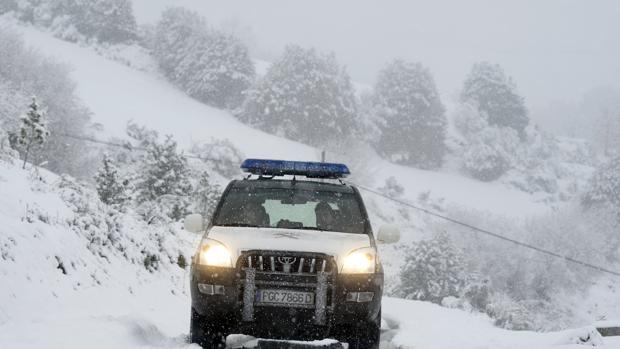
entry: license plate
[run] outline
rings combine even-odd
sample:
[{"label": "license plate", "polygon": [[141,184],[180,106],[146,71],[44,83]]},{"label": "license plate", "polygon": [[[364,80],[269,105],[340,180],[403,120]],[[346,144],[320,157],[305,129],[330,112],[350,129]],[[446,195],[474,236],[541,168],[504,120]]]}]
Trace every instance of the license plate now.
[{"label": "license plate", "polygon": [[314,305],[314,293],[312,292],[295,291],[289,290],[265,289],[258,289],[256,292],[256,296],[255,301],[260,305],[287,306],[296,306],[309,307]]}]

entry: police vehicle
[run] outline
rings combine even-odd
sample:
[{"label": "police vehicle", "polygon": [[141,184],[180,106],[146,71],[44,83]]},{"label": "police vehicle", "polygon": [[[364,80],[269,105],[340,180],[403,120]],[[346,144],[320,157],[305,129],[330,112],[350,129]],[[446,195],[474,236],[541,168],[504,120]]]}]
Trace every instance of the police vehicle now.
[{"label": "police vehicle", "polygon": [[305,340],[331,338],[348,343],[350,348],[379,348],[383,270],[377,254],[377,243],[391,243],[399,240],[399,232],[394,226],[384,226],[374,236],[361,195],[356,188],[342,180],[350,173],[345,164],[248,159],[240,167],[249,174],[245,179],[232,181],[225,190],[208,225],[204,227],[203,218],[197,214],[188,215],[184,223],[185,229],[204,235],[191,264],[191,341],[207,348],[224,347],[227,334],[239,333],[264,338]]}]

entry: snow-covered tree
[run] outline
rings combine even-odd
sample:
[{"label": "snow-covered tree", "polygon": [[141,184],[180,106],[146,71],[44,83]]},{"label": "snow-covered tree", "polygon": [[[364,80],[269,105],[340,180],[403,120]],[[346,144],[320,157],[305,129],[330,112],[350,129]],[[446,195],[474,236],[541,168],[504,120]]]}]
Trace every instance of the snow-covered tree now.
[{"label": "snow-covered tree", "polygon": [[102,166],[97,173],[94,179],[95,179],[97,192],[101,201],[106,204],[121,207],[129,198],[127,192],[127,182],[121,179],[121,176],[117,167],[115,164],[113,159],[106,154],[104,154],[102,161]]},{"label": "snow-covered tree", "polygon": [[25,148],[23,149],[24,157],[23,168],[25,168],[29,156],[33,147],[42,146],[45,142],[50,133],[45,118],[44,120],[45,113],[40,107],[35,97],[34,96],[27,112],[21,118],[21,126],[19,132],[19,142]]},{"label": "snow-covered tree", "polygon": [[194,12],[180,8],[170,8],[163,13],[155,31],[155,55],[164,74],[172,81],[194,98],[216,107],[233,109],[241,105],[244,98],[244,93],[254,81],[255,73],[254,65],[249,55],[248,49],[237,38],[209,28],[203,18]]},{"label": "snow-covered tree", "polygon": [[18,15],[21,20],[48,27],[53,31],[55,35],[65,40],[76,41],[83,39],[94,39],[100,42],[116,43],[129,42],[137,38],[137,26],[130,0],[19,0],[17,9]]},{"label": "snow-covered tree", "polygon": [[239,149],[235,147],[233,143],[228,139],[215,139],[209,142],[193,145],[190,152],[212,167],[214,171],[227,178],[232,178],[240,173],[240,164],[245,158]]},{"label": "snow-covered tree", "polygon": [[204,171],[200,174],[196,189],[192,192],[193,201],[195,204],[195,208],[194,212],[202,214],[206,221],[210,220],[219,200],[222,190],[220,186],[211,182],[208,172]]},{"label": "snow-covered tree", "polygon": [[194,12],[181,7],[171,7],[164,11],[155,29],[153,43],[154,41],[154,53],[161,70],[168,76],[174,76],[177,71],[177,66],[183,57],[189,55],[193,49],[189,43],[196,36],[207,29],[207,25],[205,19]]},{"label": "snow-covered tree", "polygon": [[113,43],[126,42],[136,39],[137,26],[133,11],[131,0],[73,0],[73,22],[77,30],[84,35],[95,38],[102,42],[108,42]]},{"label": "snow-covered tree", "polygon": [[447,121],[445,114],[445,109],[442,104],[430,71],[418,63],[413,63],[400,60],[394,60],[385,67],[379,74],[375,88],[375,109],[378,114],[378,127],[381,136],[375,142],[375,146],[379,153],[395,162],[426,168],[435,168],[441,166],[446,149],[445,144]]},{"label": "snow-covered tree", "polygon": [[406,298],[429,301],[440,304],[443,298],[451,296],[458,297],[464,285],[465,280],[463,256],[459,249],[451,241],[446,232],[439,232],[432,239],[416,242],[405,258],[405,263],[400,271],[401,291]]},{"label": "snow-covered tree", "polygon": [[136,186],[136,198],[139,204],[157,202],[165,207],[166,214],[171,218],[175,220],[181,219],[185,214],[189,204],[188,198],[191,193],[192,187],[189,178],[189,171],[186,158],[177,151],[177,143],[173,140],[171,136],[167,136],[163,143],[156,142],[150,142],[147,146],[147,154],[139,171]]},{"label": "snow-covered tree", "polygon": [[487,122],[491,125],[502,127],[509,127],[517,131],[522,137],[529,120],[523,98],[518,94],[514,81],[504,73],[503,69],[499,65],[486,62],[480,62],[473,65],[472,69],[465,81],[460,97],[461,102],[468,104],[475,105],[481,114],[485,115]]},{"label": "snow-covered tree", "polygon": [[313,49],[306,49],[292,44],[285,48],[283,55],[271,65],[265,75],[248,94],[242,109],[238,116],[241,121],[267,132],[310,144],[319,146],[331,140],[343,138],[356,133],[357,127],[356,117],[357,111],[354,90],[348,75],[338,64],[333,54],[323,54]]},{"label": "snow-covered tree", "polygon": [[465,141],[462,147],[462,166],[466,173],[481,181],[492,181],[498,179],[514,166],[520,151],[520,140],[517,132],[510,128],[490,125],[480,111],[468,104],[460,105],[454,116],[455,127],[461,134]]},{"label": "snow-covered tree", "polygon": [[478,142],[469,146],[464,154],[463,163],[464,168],[475,178],[484,181],[492,181],[497,179],[503,175],[509,168],[509,160],[503,156],[501,150],[483,142]]},{"label": "snow-covered tree", "polygon": [[590,181],[589,187],[582,199],[583,203],[587,206],[591,206],[597,204],[607,204],[619,209],[620,205],[620,156],[613,159],[599,168],[592,177]]}]

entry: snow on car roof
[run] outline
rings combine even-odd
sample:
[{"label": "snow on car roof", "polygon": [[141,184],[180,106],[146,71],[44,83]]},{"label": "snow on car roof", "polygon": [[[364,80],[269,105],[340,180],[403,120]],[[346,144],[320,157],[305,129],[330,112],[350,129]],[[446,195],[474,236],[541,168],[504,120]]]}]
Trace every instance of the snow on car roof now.
[{"label": "snow on car roof", "polygon": [[593,324],[596,328],[605,328],[620,327],[620,320],[600,320],[602,321],[598,321]]}]

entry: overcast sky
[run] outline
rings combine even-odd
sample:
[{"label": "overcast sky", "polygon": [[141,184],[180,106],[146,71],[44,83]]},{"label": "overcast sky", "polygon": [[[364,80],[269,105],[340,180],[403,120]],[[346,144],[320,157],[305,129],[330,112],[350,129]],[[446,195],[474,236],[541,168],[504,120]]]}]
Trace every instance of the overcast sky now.
[{"label": "overcast sky", "polygon": [[196,9],[214,26],[233,21],[250,27],[261,51],[275,56],[289,42],[335,52],[340,63],[345,65],[355,81],[372,85],[377,73],[386,62],[396,57],[421,62],[432,70],[444,101],[449,104],[458,94],[461,84],[473,62],[483,60],[500,63],[513,78],[530,105],[545,104],[552,100],[573,101],[580,98],[584,91],[597,85],[620,85],[620,1],[588,0],[528,0],[502,1],[498,0],[410,1],[310,0],[305,1],[279,0],[242,1],[236,0],[219,1],[201,0],[135,0],[139,22],[154,22],[163,8],[174,4]]}]

